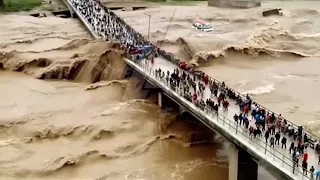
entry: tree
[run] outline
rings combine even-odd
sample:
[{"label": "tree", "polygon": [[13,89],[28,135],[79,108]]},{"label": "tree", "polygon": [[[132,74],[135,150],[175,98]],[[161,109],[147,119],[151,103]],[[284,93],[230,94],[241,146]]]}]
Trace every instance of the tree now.
[{"label": "tree", "polygon": [[4,4],[3,0],[0,0],[0,8],[4,8]]}]

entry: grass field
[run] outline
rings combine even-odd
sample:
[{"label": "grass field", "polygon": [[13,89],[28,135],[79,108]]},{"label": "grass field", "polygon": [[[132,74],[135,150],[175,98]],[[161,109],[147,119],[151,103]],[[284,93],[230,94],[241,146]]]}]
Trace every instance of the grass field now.
[{"label": "grass field", "polygon": [[41,5],[42,1],[43,0],[4,0],[5,7],[4,7],[3,11],[7,11],[11,12],[16,11],[27,11],[32,9]]},{"label": "grass field", "polygon": [[143,1],[156,2],[183,2],[198,1],[208,1],[206,0],[145,0]]}]

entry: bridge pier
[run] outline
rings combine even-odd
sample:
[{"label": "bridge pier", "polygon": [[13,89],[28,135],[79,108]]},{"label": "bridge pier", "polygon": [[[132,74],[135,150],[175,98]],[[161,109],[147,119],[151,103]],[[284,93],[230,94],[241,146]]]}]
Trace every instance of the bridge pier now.
[{"label": "bridge pier", "polygon": [[182,106],[180,106],[179,109],[179,115],[181,115],[188,110]]},{"label": "bridge pier", "polygon": [[162,93],[160,92],[158,92],[158,104],[162,109]]},{"label": "bridge pier", "polygon": [[244,150],[240,148],[239,148],[233,144],[230,144],[229,151],[229,171],[228,176],[229,174],[229,180],[257,180],[258,176],[258,164],[253,158],[253,157]]},{"label": "bridge pier", "polygon": [[[64,2],[64,4],[66,4],[68,9],[70,12],[71,18],[74,18],[74,15],[75,13],[73,9],[69,4],[70,3]],[[67,0],[62,0],[65,1]]]},{"label": "bridge pier", "polygon": [[230,144],[229,151],[229,171],[228,176],[229,174],[229,180],[237,180],[238,172],[238,149],[234,144]]},{"label": "bridge pier", "polygon": [[158,94],[158,105],[163,109],[171,109],[171,111],[179,111],[179,105],[174,101],[168,97],[161,91],[159,91]]}]

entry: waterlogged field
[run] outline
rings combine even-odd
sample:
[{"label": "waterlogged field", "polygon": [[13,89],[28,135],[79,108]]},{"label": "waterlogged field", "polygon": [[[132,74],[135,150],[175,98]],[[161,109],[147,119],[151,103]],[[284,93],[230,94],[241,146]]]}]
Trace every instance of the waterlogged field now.
[{"label": "waterlogged field", "polygon": [[5,6],[3,10],[6,11],[27,11],[39,6],[42,4],[42,0],[4,0],[4,2]]}]

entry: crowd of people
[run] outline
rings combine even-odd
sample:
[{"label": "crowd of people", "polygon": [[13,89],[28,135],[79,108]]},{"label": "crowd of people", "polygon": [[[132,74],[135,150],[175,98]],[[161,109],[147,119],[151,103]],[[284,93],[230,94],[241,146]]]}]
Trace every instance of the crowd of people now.
[{"label": "crowd of people", "polygon": [[96,33],[101,37],[107,40],[111,40],[118,41],[127,48],[131,46],[135,47],[140,45],[151,44],[145,40],[141,34],[136,32],[133,28],[128,25],[120,18],[115,14],[107,8],[98,0],[92,0],[88,1],[80,0],[70,0],[73,4],[84,17],[91,26]]},{"label": "crowd of people", "polygon": [[[204,74],[190,73],[178,68],[172,72],[168,71],[164,72],[161,68],[155,70],[155,77],[169,86],[173,90],[177,92],[186,99],[194,104],[202,110],[208,113],[218,113],[221,106],[222,106],[223,111],[227,111],[229,104],[228,99],[234,101],[239,108],[239,114],[234,114],[234,119],[235,123],[247,130],[251,139],[255,139],[258,137],[262,138],[262,133],[264,133],[265,142],[270,145],[271,149],[281,145],[281,148],[287,149],[288,138],[290,138],[291,142],[288,150],[291,155],[294,169],[299,167],[299,160],[302,159],[302,165],[303,175],[308,175],[308,171],[310,172],[310,178],[314,180],[314,175],[315,167],[313,166],[308,170],[308,159],[309,155],[306,150],[309,146],[309,138],[307,133],[303,133],[303,129],[301,125],[297,130],[291,125],[280,115],[276,117],[274,113],[267,112],[264,108],[260,108],[258,104],[253,102],[249,95],[242,96],[226,86],[224,82],[220,84],[210,79],[206,81],[208,75]],[[204,92],[207,88],[210,90],[211,94],[209,98],[204,96]],[[256,122],[251,124],[250,121]]]},{"label": "crowd of people", "polygon": [[[236,124],[247,129],[251,139],[255,139],[263,136],[266,143],[273,147],[280,146],[285,149],[287,148],[287,142],[291,141],[288,151],[292,156],[293,167],[298,166],[300,158],[302,162],[303,173],[307,175],[308,169],[308,153],[304,150],[309,147],[310,137],[304,132],[302,127],[296,128],[285,120],[281,115],[277,116],[259,105],[253,102],[249,95],[243,96],[237,93],[233,89],[227,87],[224,82],[221,83],[216,81],[203,72],[198,70],[184,62],[176,61],[176,58],[172,57],[168,58],[168,53],[166,53],[158,47],[147,40],[139,33],[134,30],[115,14],[104,6],[99,0],[93,0],[89,1],[81,0],[70,0],[73,4],[84,17],[98,35],[103,39],[118,41],[127,51],[130,55],[133,51],[141,54],[138,47],[147,46],[152,46],[151,52],[147,55],[153,58],[160,55],[176,64],[178,68],[173,72],[161,70],[160,68],[155,70],[155,77],[166,83],[171,89],[176,91],[187,100],[193,103],[199,108],[208,113],[218,113],[221,106],[223,111],[228,111],[229,104],[229,100],[234,102],[239,108],[239,114],[234,114],[233,118]],[[204,96],[207,87],[212,95],[209,98]],[[314,146],[315,150],[320,150],[320,146],[317,142]],[[313,178],[314,166],[309,169],[311,173],[310,177]],[[148,59],[148,57],[142,57]]]}]

